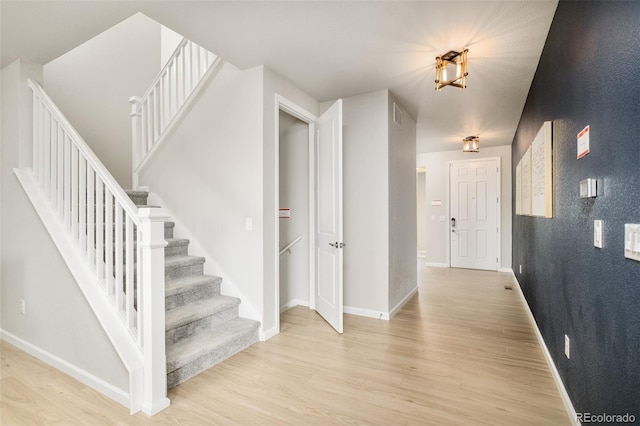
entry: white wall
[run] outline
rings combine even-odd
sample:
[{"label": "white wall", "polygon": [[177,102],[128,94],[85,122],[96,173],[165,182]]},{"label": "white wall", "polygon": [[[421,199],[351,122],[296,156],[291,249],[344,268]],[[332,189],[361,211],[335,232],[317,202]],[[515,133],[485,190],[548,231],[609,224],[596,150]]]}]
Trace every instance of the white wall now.
[{"label": "white wall", "polygon": [[[115,387],[128,393],[128,374],[93,313],[14,174],[13,169],[19,166],[21,112],[31,98],[26,83],[26,77],[38,80],[42,79],[42,68],[17,61],[1,70],[2,90],[1,193],[0,215],[2,232],[0,244],[1,295],[0,326],[2,331],[36,347],[38,351],[56,356]],[[25,299],[26,315],[20,315],[18,302]]]},{"label": "white wall", "polygon": [[280,256],[280,308],[300,304],[308,306],[309,302],[309,183],[309,125],[281,110],[280,112],[279,134],[280,168],[279,190],[280,208],[291,208],[291,217],[280,219],[279,246],[283,247],[298,237],[303,236],[302,240],[291,249],[291,253],[286,252]]},{"label": "white wall", "polygon": [[[392,311],[407,296],[417,288],[416,253],[417,247],[416,202],[416,173],[415,169],[416,155],[416,124],[412,117],[408,114],[390,92],[388,92],[388,112],[387,116],[389,133],[388,142],[388,178],[389,242],[389,295],[388,310]],[[403,123],[402,128],[393,121],[393,114],[394,102],[403,112]]]},{"label": "white wall", "polygon": [[343,199],[344,221],[344,307],[354,308],[382,313],[388,313],[389,247],[389,165],[388,124],[388,90],[381,91],[350,97],[343,99]]},{"label": "white wall", "polygon": [[276,278],[276,262],[279,262],[279,237],[277,232],[278,222],[277,214],[279,207],[275,202],[279,189],[277,184],[278,178],[278,172],[277,165],[279,152],[277,146],[276,124],[279,119],[279,110],[276,104],[276,95],[280,95],[314,115],[318,115],[319,109],[319,103],[309,95],[299,89],[283,77],[266,67],[261,67],[263,74],[263,118],[262,122],[263,148],[263,202],[264,222],[263,247],[264,259],[263,266],[264,310],[263,325],[268,337],[275,332],[276,319],[279,314],[279,302],[276,298],[275,289],[279,284]]},{"label": "white wall", "polygon": [[125,188],[131,187],[131,125],[129,97],[143,95],[159,71],[160,55],[160,24],[140,14],[136,14],[44,66],[44,87],[49,95],[115,178]]},{"label": "white wall", "polygon": [[[463,153],[461,147],[459,150],[433,153],[423,153],[417,155],[416,167],[426,167],[427,233],[426,263],[444,266],[448,265],[449,259],[447,250],[449,237],[448,174],[448,165],[450,161],[482,158],[499,157],[501,166],[501,186],[500,190],[501,198],[501,268],[510,269],[512,256],[512,232],[511,159],[511,146],[481,147],[480,153]],[[431,200],[442,200],[442,206],[431,206]],[[447,220],[443,222],[438,221],[439,215],[444,215]],[[431,220],[433,215],[436,220]]]},{"label": "white wall", "polygon": [[180,34],[163,25],[160,25],[160,59],[159,70],[161,70],[167,63],[176,49],[178,45],[184,37]]},{"label": "white wall", "polygon": [[[175,228],[177,237],[185,230],[197,240],[190,248],[190,254],[206,256],[205,273],[223,277],[222,290],[224,294],[242,297],[241,314],[247,316],[249,311],[256,312],[261,320],[263,305],[263,184],[262,67],[242,71],[225,62],[218,73],[206,82],[198,97],[140,172],[139,179],[141,186],[147,186],[165,202],[166,206],[187,229]],[[249,217],[253,222],[253,230],[245,230],[245,221]],[[196,245],[202,248],[202,254],[192,250]]]}]

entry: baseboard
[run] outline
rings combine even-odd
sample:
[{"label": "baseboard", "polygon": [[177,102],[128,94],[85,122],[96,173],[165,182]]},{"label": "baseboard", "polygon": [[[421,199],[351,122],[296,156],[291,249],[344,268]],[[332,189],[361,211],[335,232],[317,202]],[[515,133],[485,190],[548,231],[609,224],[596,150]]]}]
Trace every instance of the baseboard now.
[{"label": "baseboard", "polygon": [[114,386],[78,367],[14,335],[0,328],[0,339],[4,340],[8,342],[54,368],[72,377],[87,386],[115,401],[129,409],[129,393],[122,390]]},{"label": "baseboard", "polygon": [[348,306],[344,306],[343,309],[344,313],[354,315],[372,318],[384,320],[389,320],[390,316],[388,312],[384,312]]},{"label": "baseboard", "polygon": [[302,306],[309,307],[309,302],[298,299],[293,299],[284,305],[280,307],[280,313],[282,313],[297,306]]},{"label": "baseboard", "polygon": [[402,308],[418,291],[418,287],[417,286],[409,292],[390,312],[389,317],[392,318],[399,312]]},{"label": "baseboard", "polygon": [[261,328],[259,332],[259,340],[262,341],[266,341],[273,337],[279,333],[279,331],[277,327],[272,327],[271,329],[264,331],[261,326]]},{"label": "baseboard", "polygon": [[505,268],[501,267],[496,270],[499,272],[504,272],[514,274],[512,268]]},{"label": "baseboard", "polygon": [[417,252],[417,258],[420,259],[426,259],[426,251],[420,250],[418,251]]},{"label": "baseboard", "polygon": [[533,327],[538,341],[543,351],[545,358],[550,369],[563,403],[572,423],[573,424],[579,426],[581,425],[577,418],[577,414],[568,394],[561,378],[540,331],[527,301],[523,293],[518,280],[512,270],[510,270],[517,291],[526,310],[529,319]]},{"label": "baseboard", "polygon": [[445,268],[449,268],[449,265],[445,263],[441,263],[425,262],[425,266],[432,267]]}]

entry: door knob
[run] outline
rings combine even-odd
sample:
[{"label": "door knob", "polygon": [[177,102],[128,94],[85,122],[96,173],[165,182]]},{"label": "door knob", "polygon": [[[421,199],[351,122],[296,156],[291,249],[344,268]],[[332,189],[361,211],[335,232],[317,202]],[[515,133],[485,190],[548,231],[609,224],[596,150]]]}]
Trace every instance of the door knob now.
[{"label": "door knob", "polygon": [[338,242],[334,242],[336,243],[329,243],[330,246],[335,248],[339,248],[339,246]]}]

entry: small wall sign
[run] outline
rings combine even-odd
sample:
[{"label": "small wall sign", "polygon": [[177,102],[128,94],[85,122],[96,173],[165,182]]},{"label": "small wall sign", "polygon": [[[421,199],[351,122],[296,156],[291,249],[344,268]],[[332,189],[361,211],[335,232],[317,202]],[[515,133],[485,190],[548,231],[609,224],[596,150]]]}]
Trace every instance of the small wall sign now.
[{"label": "small wall sign", "polygon": [[286,218],[287,219],[291,218],[291,209],[289,208],[280,208],[279,211],[279,218],[284,219]]},{"label": "small wall sign", "polygon": [[577,159],[580,159],[589,154],[589,125],[587,125],[582,131],[577,134]]}]

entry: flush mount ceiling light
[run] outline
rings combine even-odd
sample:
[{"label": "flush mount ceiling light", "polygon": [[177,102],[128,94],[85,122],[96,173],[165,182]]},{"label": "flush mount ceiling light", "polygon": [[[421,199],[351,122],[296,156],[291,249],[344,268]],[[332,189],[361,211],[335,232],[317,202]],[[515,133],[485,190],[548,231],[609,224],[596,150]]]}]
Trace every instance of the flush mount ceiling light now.
[{"label": "flush mount ceiling light", "polygon": [[479,152],[479,137],[477,136],[469,136],[463,139],[463,152]]},{"label": "flush mount ceiling light", "polygon": [[[440,91],[443,86],[453,86],[462,89],[466,88],[467,64],[467,55],[468,49],[464,48],[461,52],[454,51],[450,51],[440,56],[436,57],[436,90]],[[455,77],[449,81],[447,76],[452,74],[448,70],[448,66],[455,67]]]}]

